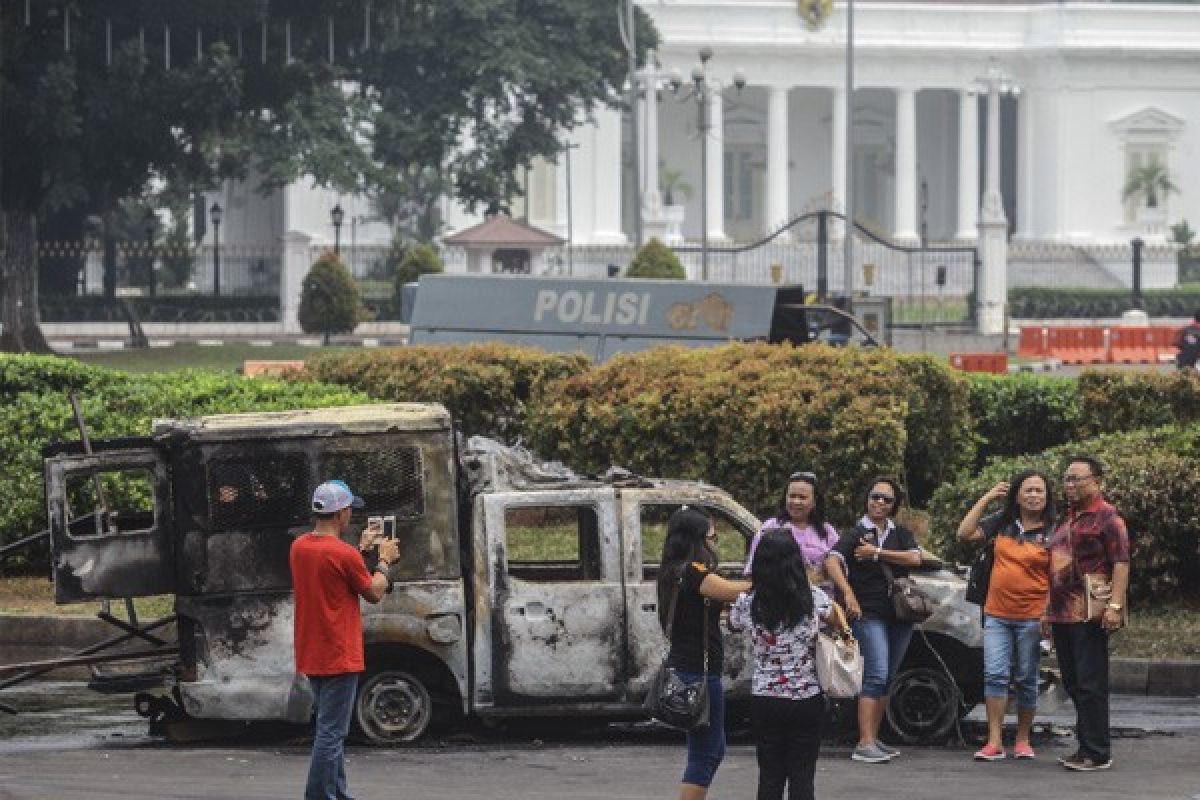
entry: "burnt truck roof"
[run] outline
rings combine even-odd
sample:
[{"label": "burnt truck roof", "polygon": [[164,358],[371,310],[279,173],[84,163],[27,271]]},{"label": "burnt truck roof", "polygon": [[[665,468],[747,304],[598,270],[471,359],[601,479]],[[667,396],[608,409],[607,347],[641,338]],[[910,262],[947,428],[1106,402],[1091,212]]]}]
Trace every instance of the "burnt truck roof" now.
[{"label": "burnt truck roof", "polygon": [[286,437],[319,435],[384,433],[388,432],[449,431],[452,427],[451,415],[443,405],[435,403],[392,403],[270,412],[256,412],[173,419],[156,419],[153,424],[153,436],[180,435],[196,441],[225,441],[249,436]]}]

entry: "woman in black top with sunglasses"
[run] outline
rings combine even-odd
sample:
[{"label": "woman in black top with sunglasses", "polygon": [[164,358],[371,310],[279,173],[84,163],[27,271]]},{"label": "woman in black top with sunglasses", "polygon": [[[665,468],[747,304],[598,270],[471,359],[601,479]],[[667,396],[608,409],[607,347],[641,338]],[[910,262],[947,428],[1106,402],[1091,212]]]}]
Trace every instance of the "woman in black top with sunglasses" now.
[{"label": "woman in black top with sunglasses", "polygon": [[905,496],[899,482],[887,477],[878,477],[871,482],[866,498],[866,513],[853,528],[844,532],[826,560],[827,571],[845,601],[848,616],[864,657],[863,685],[858,700],[859,742],[852,754],[853,760],[868,763],[886,763],[899,753],[877,740],[878,732],[888,700],[887,689],[905,655],[913,630],[913,624],[897,621],[891,602],[888,577],[882,565],[886,563],[895,577],[906,576],[909,568],[920,566],[920,551],[912,533],[892,519]]}]

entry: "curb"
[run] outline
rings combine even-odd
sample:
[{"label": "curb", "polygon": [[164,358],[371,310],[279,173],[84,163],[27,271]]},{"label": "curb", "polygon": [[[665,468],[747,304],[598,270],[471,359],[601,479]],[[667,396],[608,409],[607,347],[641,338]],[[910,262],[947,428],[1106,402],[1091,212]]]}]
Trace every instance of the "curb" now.
[{"label": "curb", "polygon": [[[65,657],[85,648],[122,634],[124,631],[97,618],[32,615],[0,614],[0,664],[11,664]],[[47,673],[50,678],[68,678],[87,679],[91,673],[87,667],[71,667]],[[134,639],[108,651],[118,653],[124,650],[141,649],[138,640]],[[154,632],[164,638],[174,638],[174,624]]]},{"label": "curb", "polygon": [[1111,658],[1110,663],[1110,688],[1115,692],[1178,697],[1189,696],[1200,696],[1200,661],[1171,661],[1134,658]]}]

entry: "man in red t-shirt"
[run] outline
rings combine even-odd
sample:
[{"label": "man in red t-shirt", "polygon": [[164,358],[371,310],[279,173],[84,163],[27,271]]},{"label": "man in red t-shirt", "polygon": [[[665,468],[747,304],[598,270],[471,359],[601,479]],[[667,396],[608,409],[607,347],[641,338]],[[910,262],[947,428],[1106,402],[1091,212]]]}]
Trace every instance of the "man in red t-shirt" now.
[{"label": "man in red t-shirt", "polygon": [[[358,550],[339,539],[349,526],[353,510],[365,505],[342,481],[334,480],[319,485],[313,495],[314,530],[295,539],[288,556],[295,590],[294,641],[296,670],[307,676],[313,690],[316,721],[314,741],[304,800],[349,800],[344,764],[344,741],[348,731],[359,675],[364,669],[363,641],[359,597],[376,604],[383,598],[389,583],[388,570],[399,554],[395,540],[379,539],[379,531],[364,529]],[[367,550],[378,542],[378,560],[372,571],[367,570],[360,550]]]}]

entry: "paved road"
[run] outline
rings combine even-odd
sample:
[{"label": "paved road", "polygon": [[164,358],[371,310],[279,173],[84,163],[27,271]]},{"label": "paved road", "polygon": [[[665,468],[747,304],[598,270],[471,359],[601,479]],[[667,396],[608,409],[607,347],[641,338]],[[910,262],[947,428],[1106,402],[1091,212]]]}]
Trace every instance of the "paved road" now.
[{"label": "paved road", "polygon": [[[99,705],[65,687],[15,698],[24,709],[33,706],[18,729],[13,718],[0,718],[0,800],[105,800],[109,798],[159,800],[300,797],[308,753],[302,741],[251,741],[203,746],[168,745],[145,736],[144,726],[117,705]],[[1108,773],[1069,774],[1054,763],[1053,755],[1071,748],[1072,738],[1060,727],[1071,715],[1049,715],[1036,741],[1041,756],[1034,762],[973,763],[963,746],[905,748],[899,761],[878,767],[851,763],[846,745],[827,745],[818,772],[819,797],[887,797],[891,800],[1015,798],[1118,798],[1200,800],[1200,772],[1195,763],[1200,744],[1200,699],[1115,698],[1114,717],[1120,731],[1115,743],[1116,766]],[[406,750],[350,749],[350,779],[359,799],[384,798],[531,800],[567,798],[574,800],[628,800],[672,797],[684,754],[673,736],[640,727],[575,734],[551,726],[504,735],[492,734]],[[735,738],[710,798],[753,798],[757,771],[752,747],[743,735]],[[968,720],[967,739],[978,737],[980,725]]]}]

